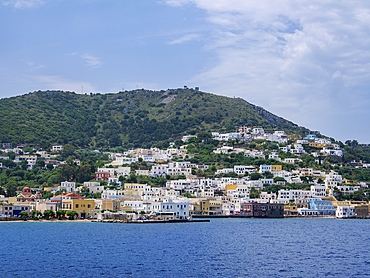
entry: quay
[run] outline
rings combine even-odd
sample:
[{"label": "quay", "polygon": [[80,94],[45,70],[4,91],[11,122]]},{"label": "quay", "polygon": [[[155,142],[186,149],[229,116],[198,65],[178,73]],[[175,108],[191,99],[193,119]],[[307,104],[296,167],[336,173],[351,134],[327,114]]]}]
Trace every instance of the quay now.
[{"label": "quay", "polygon": [[91,222],[110,223],[126,223],[145,224],[165,223],[193,223],[210,222],[210,220],[208,219],[186,220],[188,219],[176,219],[166,220],[168,219],[162,220],[130,220],[124,219],[126,220],[110,219],[105,219],[103,220],[92,220]]}]

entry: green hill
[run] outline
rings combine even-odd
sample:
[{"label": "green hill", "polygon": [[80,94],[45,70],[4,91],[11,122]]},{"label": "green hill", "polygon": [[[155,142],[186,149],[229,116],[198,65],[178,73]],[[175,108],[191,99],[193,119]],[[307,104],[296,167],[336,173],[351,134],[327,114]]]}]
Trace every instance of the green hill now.
[{"label": "green hill", "polygon": [[141,90],[127,91],[111,94],[77,94],[72,92],[54,91],[39,91],[15,97],[0,99],[0,139],[1,143],[10,142],[16,144],[27,143],[31,145],[47,148],[54,144],[71,144],[77,147],[113,147],[117,146],[134,147],[150,147],[153,143],[171,138],[175,139],[186,134],[194,134],[199,131],[212,130],[223,131],[232,131],[238,125],[259,126],[269,129],[283,129],[293,134],[303,134],[306,130],[257,106],[253,105],[242,99],[225,97],[188,89],[172,89],[164,91]]}]

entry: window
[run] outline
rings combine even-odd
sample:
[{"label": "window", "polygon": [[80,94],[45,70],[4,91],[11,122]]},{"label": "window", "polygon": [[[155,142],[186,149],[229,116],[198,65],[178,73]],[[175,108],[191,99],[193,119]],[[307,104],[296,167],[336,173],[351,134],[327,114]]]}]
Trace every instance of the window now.
[{"label": "window", "polygon": [[92,205],[88,204],[88,208],[92,207],[90,206]]},{"label": "window", "polygon": [[74,206],[77,208],[80,206],[77,204]]}]

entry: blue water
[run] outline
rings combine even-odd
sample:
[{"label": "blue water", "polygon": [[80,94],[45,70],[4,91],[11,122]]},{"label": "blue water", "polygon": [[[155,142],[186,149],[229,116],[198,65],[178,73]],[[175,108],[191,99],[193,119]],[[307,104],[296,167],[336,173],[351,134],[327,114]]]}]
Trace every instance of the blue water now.
[{"label": "blue water", "polygon": [[146,224],[114,224],[92,223],[0,223],[0,277],[370,277],[370,220],[302,219],[212,219],[210,223]]}]

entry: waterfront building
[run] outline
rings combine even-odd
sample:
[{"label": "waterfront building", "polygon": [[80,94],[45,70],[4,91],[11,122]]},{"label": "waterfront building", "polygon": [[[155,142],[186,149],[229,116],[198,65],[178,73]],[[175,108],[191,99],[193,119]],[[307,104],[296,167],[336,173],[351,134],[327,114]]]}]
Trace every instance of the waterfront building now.
[{"label": "waterfront building", "polygon": [[222,206],[220,201],[216,200],[201,200],[194,204],[193,205],[193,212],[194,214],[209,215],[221,215],[222,213]]},{"label": "waterfront building", "polygon": [[309,199],[308,200],[309,206],[311,210],[316,210],[318,215],[335,215],[335,211],[336,211],[333,204],[330,201],[322,200],[318,198],[311,198]]},{"label": "waterfront building", "polygon": [[337,206],[336,211],[336,217],[339,218],[346,218],[355,217],[355,207],[351,206]]},{"label": "waterfront building", "polygon": [[187,203],[183,203],[173,202],[173,200],[169,198],[168,202],[162,202],[160,212],[173,212],[175,217],[175,219],[187,219],[189,216],[189,204]]},{"label": "waterfront building", "polygon": [[86,218],[95,216],[95,200],[91,199],[63,199],[62,202],[62,210],[69,211],[75,211],[77,212],[79,217]]}]

